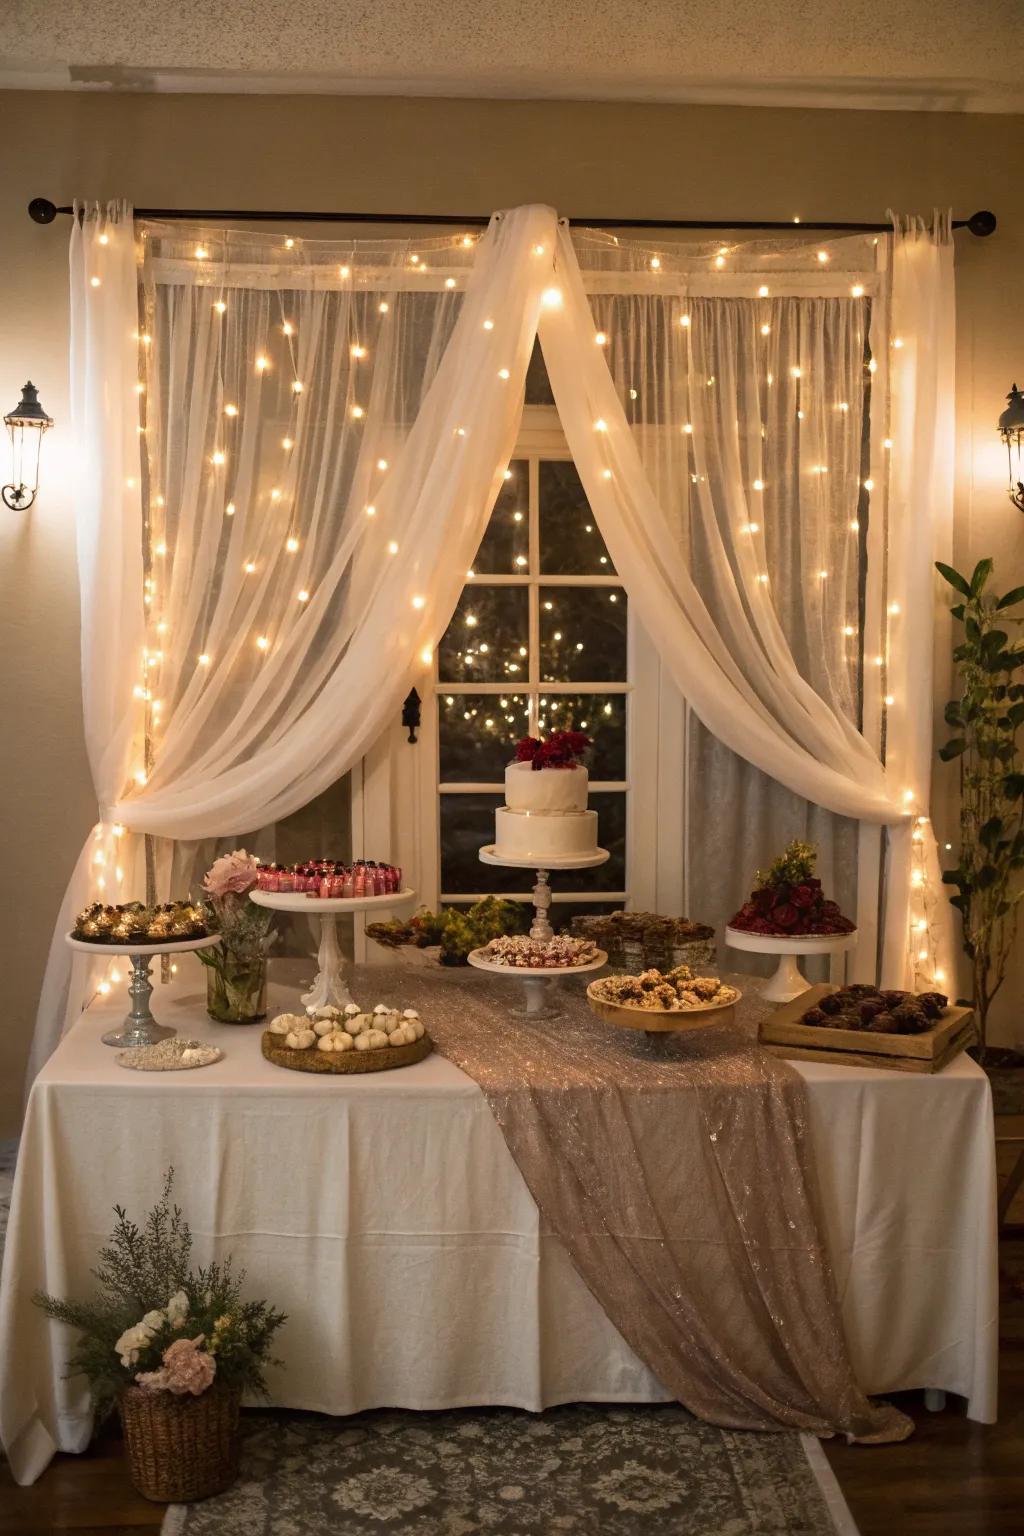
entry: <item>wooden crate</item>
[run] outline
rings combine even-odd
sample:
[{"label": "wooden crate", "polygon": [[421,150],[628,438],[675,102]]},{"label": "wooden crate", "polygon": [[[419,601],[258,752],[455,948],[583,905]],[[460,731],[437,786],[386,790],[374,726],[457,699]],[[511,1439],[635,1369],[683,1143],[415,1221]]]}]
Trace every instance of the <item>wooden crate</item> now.
[{"label": "wooden crate", "polygon": [[817,984],[777,1010],[759,1025],[759,1041],[771,1054],[790,1059],[913,1072],[936,1073],[975,1039],[973,1012],[970,1008],[949,1006],[929,1029],[916,1035],[880,1033],[806,1025],[798,1022],[805,1011],[839,988],[828,984]]}]

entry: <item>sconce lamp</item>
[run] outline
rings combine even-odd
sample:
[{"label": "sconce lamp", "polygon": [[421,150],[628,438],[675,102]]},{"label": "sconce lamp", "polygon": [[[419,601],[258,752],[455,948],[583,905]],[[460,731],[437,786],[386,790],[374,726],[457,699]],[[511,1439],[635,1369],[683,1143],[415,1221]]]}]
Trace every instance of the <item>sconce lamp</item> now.
[{"label": "sconce lamp", "polygon": [[22,510],[32,506],[38,490],[41,441],[43,435],[54,423],[41,406],[36,388],[30,381],[23,388],[19,403],[4,419],[12,442],[12,481],[0,488],[0,494],[5,505],[12,510]]},{"label": "sconce lamp", "polygon": [[998,430],[1007,447],[1009,468],[1009,484],[1008,491],[1011,501],[1020,511],[1024,513],[1024,466],[1022,462],[1022,444],[1024,440],[1024,396],[1014,383],[1007,397],[1008,406],[999,419]]}]

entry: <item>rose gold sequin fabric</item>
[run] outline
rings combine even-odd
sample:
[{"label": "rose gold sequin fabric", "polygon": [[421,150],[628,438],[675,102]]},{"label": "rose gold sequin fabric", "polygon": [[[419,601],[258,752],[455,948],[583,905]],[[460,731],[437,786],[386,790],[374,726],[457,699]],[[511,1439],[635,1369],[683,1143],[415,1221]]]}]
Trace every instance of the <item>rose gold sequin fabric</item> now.
[{"label": "rose gold sequin fabric", "polygon": [[579,978],[558,983],[562,1018],[529,1020],[510,1012],[522,1000],[522,983],[473,972],[372,966],[358,978],[397,1005],[418,1007],[438,1049],[479,1084],[547,1226],[560,1237],[582,1278],[627,1342],[679,1402],[700,1418],[729,1428],[841,1433],[862,1442],[894,1441],[911,1434],[912,1422],[889,1404],[868,1402],[852,1376],[832,1274],[819,1229],[804,1083],[794,1070],[756,1045],[757,1020],[768,1010],[750,976],[722,977],[745,990],[734,1024],[650,1039],[644,1033],[618,1029],[590,1013]]}]

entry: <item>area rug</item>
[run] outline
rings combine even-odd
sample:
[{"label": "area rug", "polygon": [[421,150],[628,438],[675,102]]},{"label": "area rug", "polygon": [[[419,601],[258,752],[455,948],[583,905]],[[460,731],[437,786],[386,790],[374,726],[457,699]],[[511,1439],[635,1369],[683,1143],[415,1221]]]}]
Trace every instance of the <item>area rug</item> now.
[{"label": "area rug", "polygon": [[797,1433],[760,1434],[722,1430],[699,1421],[675,1405],[624,1407],[569,1405],[537,1414],[495,1408],[424,1413],[378,1410],[343,1419],[268,1411],[245,1416],[242,1476],[228,1493],[198,1504],[171,1506],[163,1525],[163,1536],[472,1536],[771,1536],[856,1536],[856,1530],[816,1441],[809,1452],[825,1475],[820,1483]]}]

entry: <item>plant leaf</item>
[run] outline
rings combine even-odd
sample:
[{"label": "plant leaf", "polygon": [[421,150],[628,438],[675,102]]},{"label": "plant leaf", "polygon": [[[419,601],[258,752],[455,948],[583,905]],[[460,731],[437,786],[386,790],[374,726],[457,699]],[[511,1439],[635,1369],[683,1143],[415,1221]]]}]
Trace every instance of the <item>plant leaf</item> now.
[{"label": "plant leaf", "polygon": [[972,597],[971,587],[966,578],[950,566],[942,562],[936,562],[936,568],[949,585],[966,597]]},{"label": "plant leaf", "polygon": [[996,610],[1001,610],[1012,606],[1024,600],[1024,586],[1018,586],[1005,593],[996,603]]},{"label": "plant leaf", "polygon": [[982,592],[993,568],[993,560],[989,556],[978,561],[970,581],[970,594],[975,597]]},{"label": "plant leaf", "polygon": [[938,755],[942,761],[948,762],[963,754],[967,745],[965,738],[960,737],[952,739],[939,749]]}]

